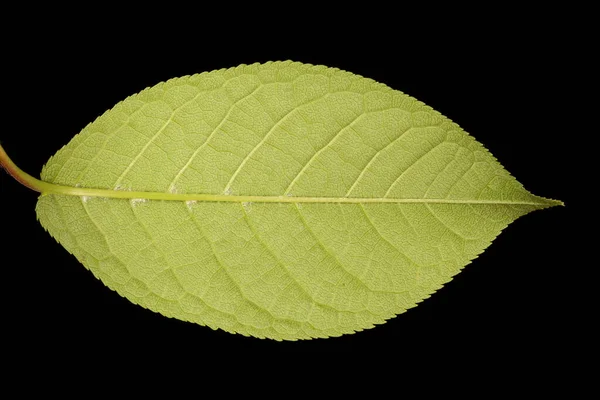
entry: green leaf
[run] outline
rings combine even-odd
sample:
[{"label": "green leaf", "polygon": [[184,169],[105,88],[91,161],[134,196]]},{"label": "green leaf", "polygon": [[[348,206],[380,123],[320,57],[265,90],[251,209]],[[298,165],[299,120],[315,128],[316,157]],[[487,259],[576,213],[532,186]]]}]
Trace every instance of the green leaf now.
[{"label": "green leaf", "polygon": [[164,315],[232,332],[264,338],[291,340],[335,336],[373,327],[425,300],[481,253],[510,222],[531,211],[562,203],[530,194],[484,148],[456,124],[424,104],[384,85],[341,70],[287,61],[248,65],[169,80],[130,97],[94,121],[49,160],[42,172],[43,183],[25,175],[0,151],[4,166],[23,183],[42,192],[37,205],[38,218],[45,229],[107,286],[135,303]]}]

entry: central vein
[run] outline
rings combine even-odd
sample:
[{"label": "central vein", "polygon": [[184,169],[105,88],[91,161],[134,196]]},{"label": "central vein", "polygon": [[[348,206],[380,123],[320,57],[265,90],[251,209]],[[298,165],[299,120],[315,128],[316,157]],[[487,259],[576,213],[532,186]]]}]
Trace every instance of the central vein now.
[{"label": "central vein", "polygon": [[182,194],[155,192],[143,192],[131,191],[77,188],[54,185],[57,190],[44,191],[43,194],[60,194],[76,196],[97,197],[129,199],[141,199],[171,201],[194,201],[217,202],[231,202],[278,203],[436,203],[459,204],[483,204],[542,205],[542,202],[507,201],[495,200],[446,199],[425,198],[421,199],[373,198],[329,197],[308,197],[274,196],[230,195],[204,194]]},{"label": "central vein", "polygon": [[377,198],[341,197],[310,197],[276,196],[236,195],[214,194],[185,194],[162,192],[153,192],[118,190],[87,188],[83,188],[59,185],[39,180],[26,173],[16,166],[0,145],[0,166],[4,167],[11,176],[24,185],[45,195],[56,194],[76,196],[130,199],[139,199],[173,201],[237,202],[244,203],[248,202],[261,203],[353,203],[357,204],[374,203],[427,203],[450,204],[490,204],[523,205],[546,206],[563,204],[559,201],[539,198],[532,201],[508,200],[451,199],[421,198],[389,198],[385,197]]}]

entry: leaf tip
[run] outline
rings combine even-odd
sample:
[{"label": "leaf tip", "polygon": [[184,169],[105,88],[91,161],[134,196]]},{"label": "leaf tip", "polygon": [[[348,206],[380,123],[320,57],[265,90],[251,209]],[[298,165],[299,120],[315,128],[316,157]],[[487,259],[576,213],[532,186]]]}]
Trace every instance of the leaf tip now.
[{"label": "leaf tip", "polygon": [[564,201],[552,199],[540,197],[540,198],[543,202],[543,208],[547,208],[557,206],[564,207],[565,205]]}]

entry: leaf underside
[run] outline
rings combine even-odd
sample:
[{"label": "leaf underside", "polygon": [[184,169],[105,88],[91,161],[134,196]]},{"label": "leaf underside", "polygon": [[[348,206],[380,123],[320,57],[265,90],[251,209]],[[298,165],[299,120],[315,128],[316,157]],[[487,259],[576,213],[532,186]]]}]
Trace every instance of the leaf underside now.
[{"label": "leaf underside", "polygon": [[415,99],[368,79],[332,68],[289,62],[272,62],[220,70],[169,80],[130,97],[94,121],[48,161],[41,175],[44,181],[71,187],[164,193],[323,198],[416,199],[422,202],[384,203],[278,203],[128,199],[42,194],[36,210],[42,226],[97,277],[130,301],[165,315],[232,332],[264,338],[291,340],[335,336],[370,328],[414,306],[440,288],[489,245],[502,229],[521,215],[556,203],[530,194],[478,143],[456,124]]}]

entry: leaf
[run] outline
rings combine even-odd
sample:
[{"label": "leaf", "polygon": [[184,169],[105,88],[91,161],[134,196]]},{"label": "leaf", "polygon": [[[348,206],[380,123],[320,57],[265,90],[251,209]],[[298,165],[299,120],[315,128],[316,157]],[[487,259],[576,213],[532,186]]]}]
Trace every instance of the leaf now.
[{"label": "leaf", "polygon": [[264,338],[292,340],[336,336],[372,327],[409,309],[430,296],[486,248],[507,225],[526,213],[562,203],[530,194],[483,147],[457,125],[424,104],[384,85],[341,70],[287,61],[248,65],[169,80],[129,97],[89,125],[45,164],[41,182],[25,175],[0,150],[0,159],[9,172],[27,185],[42,192],[36,211],[42,226],[107,286],[135,303],[164,315],[232,332]]}]

